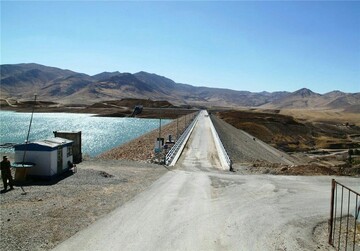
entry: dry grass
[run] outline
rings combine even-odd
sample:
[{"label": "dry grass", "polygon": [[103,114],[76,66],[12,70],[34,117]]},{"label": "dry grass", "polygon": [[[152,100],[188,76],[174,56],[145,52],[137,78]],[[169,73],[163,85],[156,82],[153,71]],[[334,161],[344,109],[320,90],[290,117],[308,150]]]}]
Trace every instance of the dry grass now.
[{"label": "dry grass", "polygon": [[348,123],[360,126],[360,114],[354,113],[347,113],[340,110],[326,110],[304,109],[285,109],[280,111],[280,113],[286,115],[291,116],[299,120],[310,122],[324,122],[340,124],[344,124]]},{"label": "dry grass", "polygon": [[336,149],[343,149],[356,148],[360,147],[360,141],[357,135],[360,135],[360,127],[355,125],[360,124],[360,115],[332,110],[286,110],[282,111],[276,110],[233,110],[229,111],[220,111],[216,114],[228,123],[239,129],[241,129],[282,150],[294,152],[325,148]]},{"label": "dry grass", "polygon": [[273,113],[268,113],[253,111],[228,111],[218,112],[217,115],[222,119],[228,123],[239,129],[241,129],[262,140],[269,144],[286,151],[294,151],[299,149],[303,151],[311,149],[314,145],[314,142],[311,136],[311,132],[305,124],[297,122],[292,117]]}]

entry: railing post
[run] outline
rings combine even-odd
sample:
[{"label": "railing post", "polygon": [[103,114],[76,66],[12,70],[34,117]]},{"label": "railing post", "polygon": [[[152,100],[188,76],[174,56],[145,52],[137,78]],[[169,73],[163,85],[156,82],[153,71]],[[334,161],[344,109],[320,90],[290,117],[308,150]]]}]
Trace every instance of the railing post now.
[{"label": "railing post", "polygon": [[329,229],[329,244],[332,245],[333,245],[333,238],[332,240],[333,232],[333,224],[334,218],[333,214],[334,208],[334,194],[336,182],[335,179],[332,179],[331,186],[331,194],[330,211]]},{"label": "railing post", "polygon": [[358,199],[359,195],[357,194],[356,193],[355,207],[354,224],[355,227],[354,228],[353,245],[353,251],[355,251],[356,236],[357,232],[357,226],[356,228],[357,223],[357,221],[356,223],[358,217],[359,217],[360,210],[358,206]]},{"label": "railing post", "polygon": [[[329,244],[333,246],[337,250],[347,250],[350,248],[349,239],[349,234],[354,234],[353,237],[352,250],[355,251],[357,240],[356,241],[357,223],[356,219],[358,207],[358,200],[360,193],[359,193],[344,185],[339,183],[332,178],[331,197],[330,213],[329,226]],[[351,216],[350,211],[350,206],[352,201],[351,193],[353,193],[355,197],[354,228],[351,228],[349,220]],[[344,204],[347,202],[348,203],[346,215],[343,215]],[[338,200],[338,187],[341,187],[341,198],[342,199]],[[344,200],[344,189],[348,191],[347,199]],[[337,207],[340,206],[340,212],[338,216],[337,212]],[[343,227],[342,221],[346,216],[346,221]],[[342,228],[345,228],[345,232],[342,234]],[[339,225],[338,230],[336,227],[337,223]],[[345,209],[346,211],[346,204]]]}]

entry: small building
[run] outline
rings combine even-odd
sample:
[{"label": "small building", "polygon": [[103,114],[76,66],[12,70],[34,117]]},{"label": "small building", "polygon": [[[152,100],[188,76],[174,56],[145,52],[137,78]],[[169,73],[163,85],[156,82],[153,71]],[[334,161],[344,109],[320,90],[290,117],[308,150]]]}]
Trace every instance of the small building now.
[{"label": "small building", "polygon": [[73,160],[74,164],[78,164],[78,163],[82,162],[82,132],[80,131],[53,131],[54,135],[54,137],[58,137],[67,139],[73,141]]},{"label": "small building", "polygon": [[73,142],[74,141],[58,137],[48,139],[34,142],[30,142],[26,144],[20,144],[14,146],[15,150],[15,162],[31,162],[36,165],[32,168],[27,169],[27,175],[32,176],[43,178],[51,178],[64,172],[69,169],[68,162],[73,163]]}]

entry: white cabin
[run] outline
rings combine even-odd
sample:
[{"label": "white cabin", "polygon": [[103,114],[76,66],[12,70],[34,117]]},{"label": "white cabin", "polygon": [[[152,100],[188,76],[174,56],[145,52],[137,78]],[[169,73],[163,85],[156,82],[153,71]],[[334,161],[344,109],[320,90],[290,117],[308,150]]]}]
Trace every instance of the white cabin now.
[{"label": "white cabin", "polygon": [[73,153],[72,149],[74,141],[58,137],[48,139],[34,142],[30,142],[26,144],[20,144],[14,146],[15,150],[15,162],[31,162],[36,165],[28,170],[26,175],[39,177],[44,178],[51,178],[64,172],[69,169],[68,164],[69,160],[73,164]]}]

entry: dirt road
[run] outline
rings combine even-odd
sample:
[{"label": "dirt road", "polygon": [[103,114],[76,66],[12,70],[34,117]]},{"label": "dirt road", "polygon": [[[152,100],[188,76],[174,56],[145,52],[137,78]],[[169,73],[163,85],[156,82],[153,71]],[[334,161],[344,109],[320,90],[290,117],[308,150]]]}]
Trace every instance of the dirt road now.
[{"label": "dirt road", "polygon": [[[146,191],[138,195],[134,199],[56,247],[55,250],[252,250],[332,250],[326,243],[328,237],[324,236],[324,242],[316,242],[313,237],[313,231],[316,225],[327,220],[329,212],[330,188],[330,177],[273,176],[269,175],[241,175],[218,169],[219,164],[212,138],[207,132],[207,121],[204,116],[199,121],[181,158],[176,169],[167,173],[158,180]],[[359,189],[359,180],[354,178],[338,177],[339,181],[355,189]]]}]

